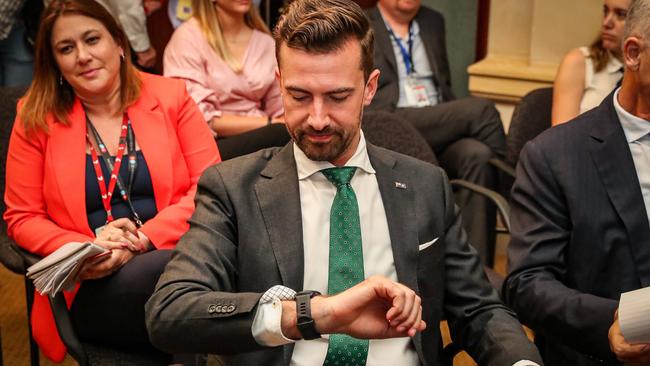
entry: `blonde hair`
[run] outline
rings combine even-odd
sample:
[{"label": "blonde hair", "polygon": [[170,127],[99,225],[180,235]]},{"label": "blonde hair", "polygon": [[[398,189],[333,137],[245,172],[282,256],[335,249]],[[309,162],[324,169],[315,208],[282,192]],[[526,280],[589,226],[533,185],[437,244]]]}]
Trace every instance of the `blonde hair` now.
[{"label": "blonde hair", "polygon": [[51,44],[52,31],[54,24],[59,17],[69,14],[77,14],[95,19],[102,23],[112,37],[122,48],[124,52],[124,57],[120,67],[120,78],[121,82],[120,97],[121,109],[125,110],[139,98],[141,89],[141,82],[138,72],[131,62],[131,55],[127,37],[120,26],[105,8],[94,1],[82,0],[56,0],[51,2],[42,15],[35,45],[35,57],[33,81],[25,96],[19,115],[25,129],[29,133],[39,131],[48,132],[47,116],[51,116],[57,121],[65,125],[69,125],[68,115],[72,108],[76,97],[73,88],[62,77],[55,60]]},{"label": "blonde hair", "polygon": [[[202,32],[208,43],[212,48],[224,61],[232,70],[238,73],[242,71],[242,66],[228,48],[224,38],[218,16],[218,12],[214,1],[210,0],[192,0],[193,17],[196,19]],[[262,19],[256,7],[257,6],[251,5],[249,11],[245,14],[244,19],[247,26],[253,29],[269,34],[271,34],[267,26]]]}]

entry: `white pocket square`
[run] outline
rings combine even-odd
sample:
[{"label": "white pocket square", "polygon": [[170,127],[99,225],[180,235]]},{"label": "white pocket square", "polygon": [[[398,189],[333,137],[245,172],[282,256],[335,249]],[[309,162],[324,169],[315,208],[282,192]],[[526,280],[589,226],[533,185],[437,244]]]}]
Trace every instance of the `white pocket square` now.
[{"label": "white pocket square", "polygon": [[435,243],[439,238],[434,238],[434,239],[430,241],[419,245],[418,250],[421,251],[429,247]]}]

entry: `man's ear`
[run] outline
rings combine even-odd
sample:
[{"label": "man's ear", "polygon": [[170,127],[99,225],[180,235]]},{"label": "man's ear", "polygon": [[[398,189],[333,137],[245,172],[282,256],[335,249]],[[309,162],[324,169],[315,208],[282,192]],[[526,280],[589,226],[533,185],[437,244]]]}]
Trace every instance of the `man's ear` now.
[{"label": "man's ear", "polygon": [[364,106],[369,106],[377,90],[380,73],[379,69],[374,69],[369,76],[366,85],[364,92],[364,101],[363,99]]},{"label": "man's ear", "polygon": [[278,83],[281,86],[280,91],[282,95],[282,89],[283,91],[282,84],[282,80],[279,68],[276,68],[275,71],[275,77]]},{"label": "man's ear", "polygon": [[627,68],[633,71],[637,71],[639,67],[640,62],[639,58],[641,53],[642,47],[641,41],[638,37],[632,36],[625,39],[622,47],[624,63]]}]

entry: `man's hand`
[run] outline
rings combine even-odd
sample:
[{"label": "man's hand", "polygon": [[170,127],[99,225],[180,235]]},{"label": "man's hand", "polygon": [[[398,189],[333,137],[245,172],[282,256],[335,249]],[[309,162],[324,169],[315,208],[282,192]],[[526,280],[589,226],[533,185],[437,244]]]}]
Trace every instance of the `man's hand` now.
[{"label": "man's hand", "polygon": [[156,50],[152,47],[150,47],[150,48],[144,51],[140,52],[136,52],[137,58],[137,63],[141,66],[145,68],[150,68],[154,66],[156,61]]},{"label": "man's hand", "polygon": [[[339,294],[329,297],[318,296],[312,299],[311,306],[312,314],[317,330],[323,334],[330,334],[334,333],[345,334],[361,339],[378,339],[413,336],[419,331],[423,331],[427,327],[422,317],[421,299],[414,291],[403,285],[380,276],[374,276]],[[282,330],[285,336],[292,338],[301,338],[296,326],[295,302],[291,301],[283,301]]]},{"label": "man's hand", "polygon": [[609,340],[610,348],[620,361],[624,362],[627,365],[645,365],[650,364],[650,344],[631,344],[626,341],[621,331],[618,319],[618,311],[616,311],[614,321],[609,330],[608,336]]}]

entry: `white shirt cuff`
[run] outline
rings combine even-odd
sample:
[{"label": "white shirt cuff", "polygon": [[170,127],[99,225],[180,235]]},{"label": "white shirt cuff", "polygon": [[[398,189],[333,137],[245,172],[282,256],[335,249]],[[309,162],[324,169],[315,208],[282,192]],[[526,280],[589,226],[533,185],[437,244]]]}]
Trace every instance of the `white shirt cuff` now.
[{"label": "white shirt cuff", "polygon": [[253,336],[257,343],[263,346],[274,347],[297,342],[284,336],[281,329],[282,309],[282,300],[289,300],[295,298],[295,291],[283,286],[275,286],[270,289],[261,297],[251,328]]},{"label": "white shirt cuff", "polygon": [[513,366],[540,366],[536,363],[528,360],[521,360],[512,365]]}]

